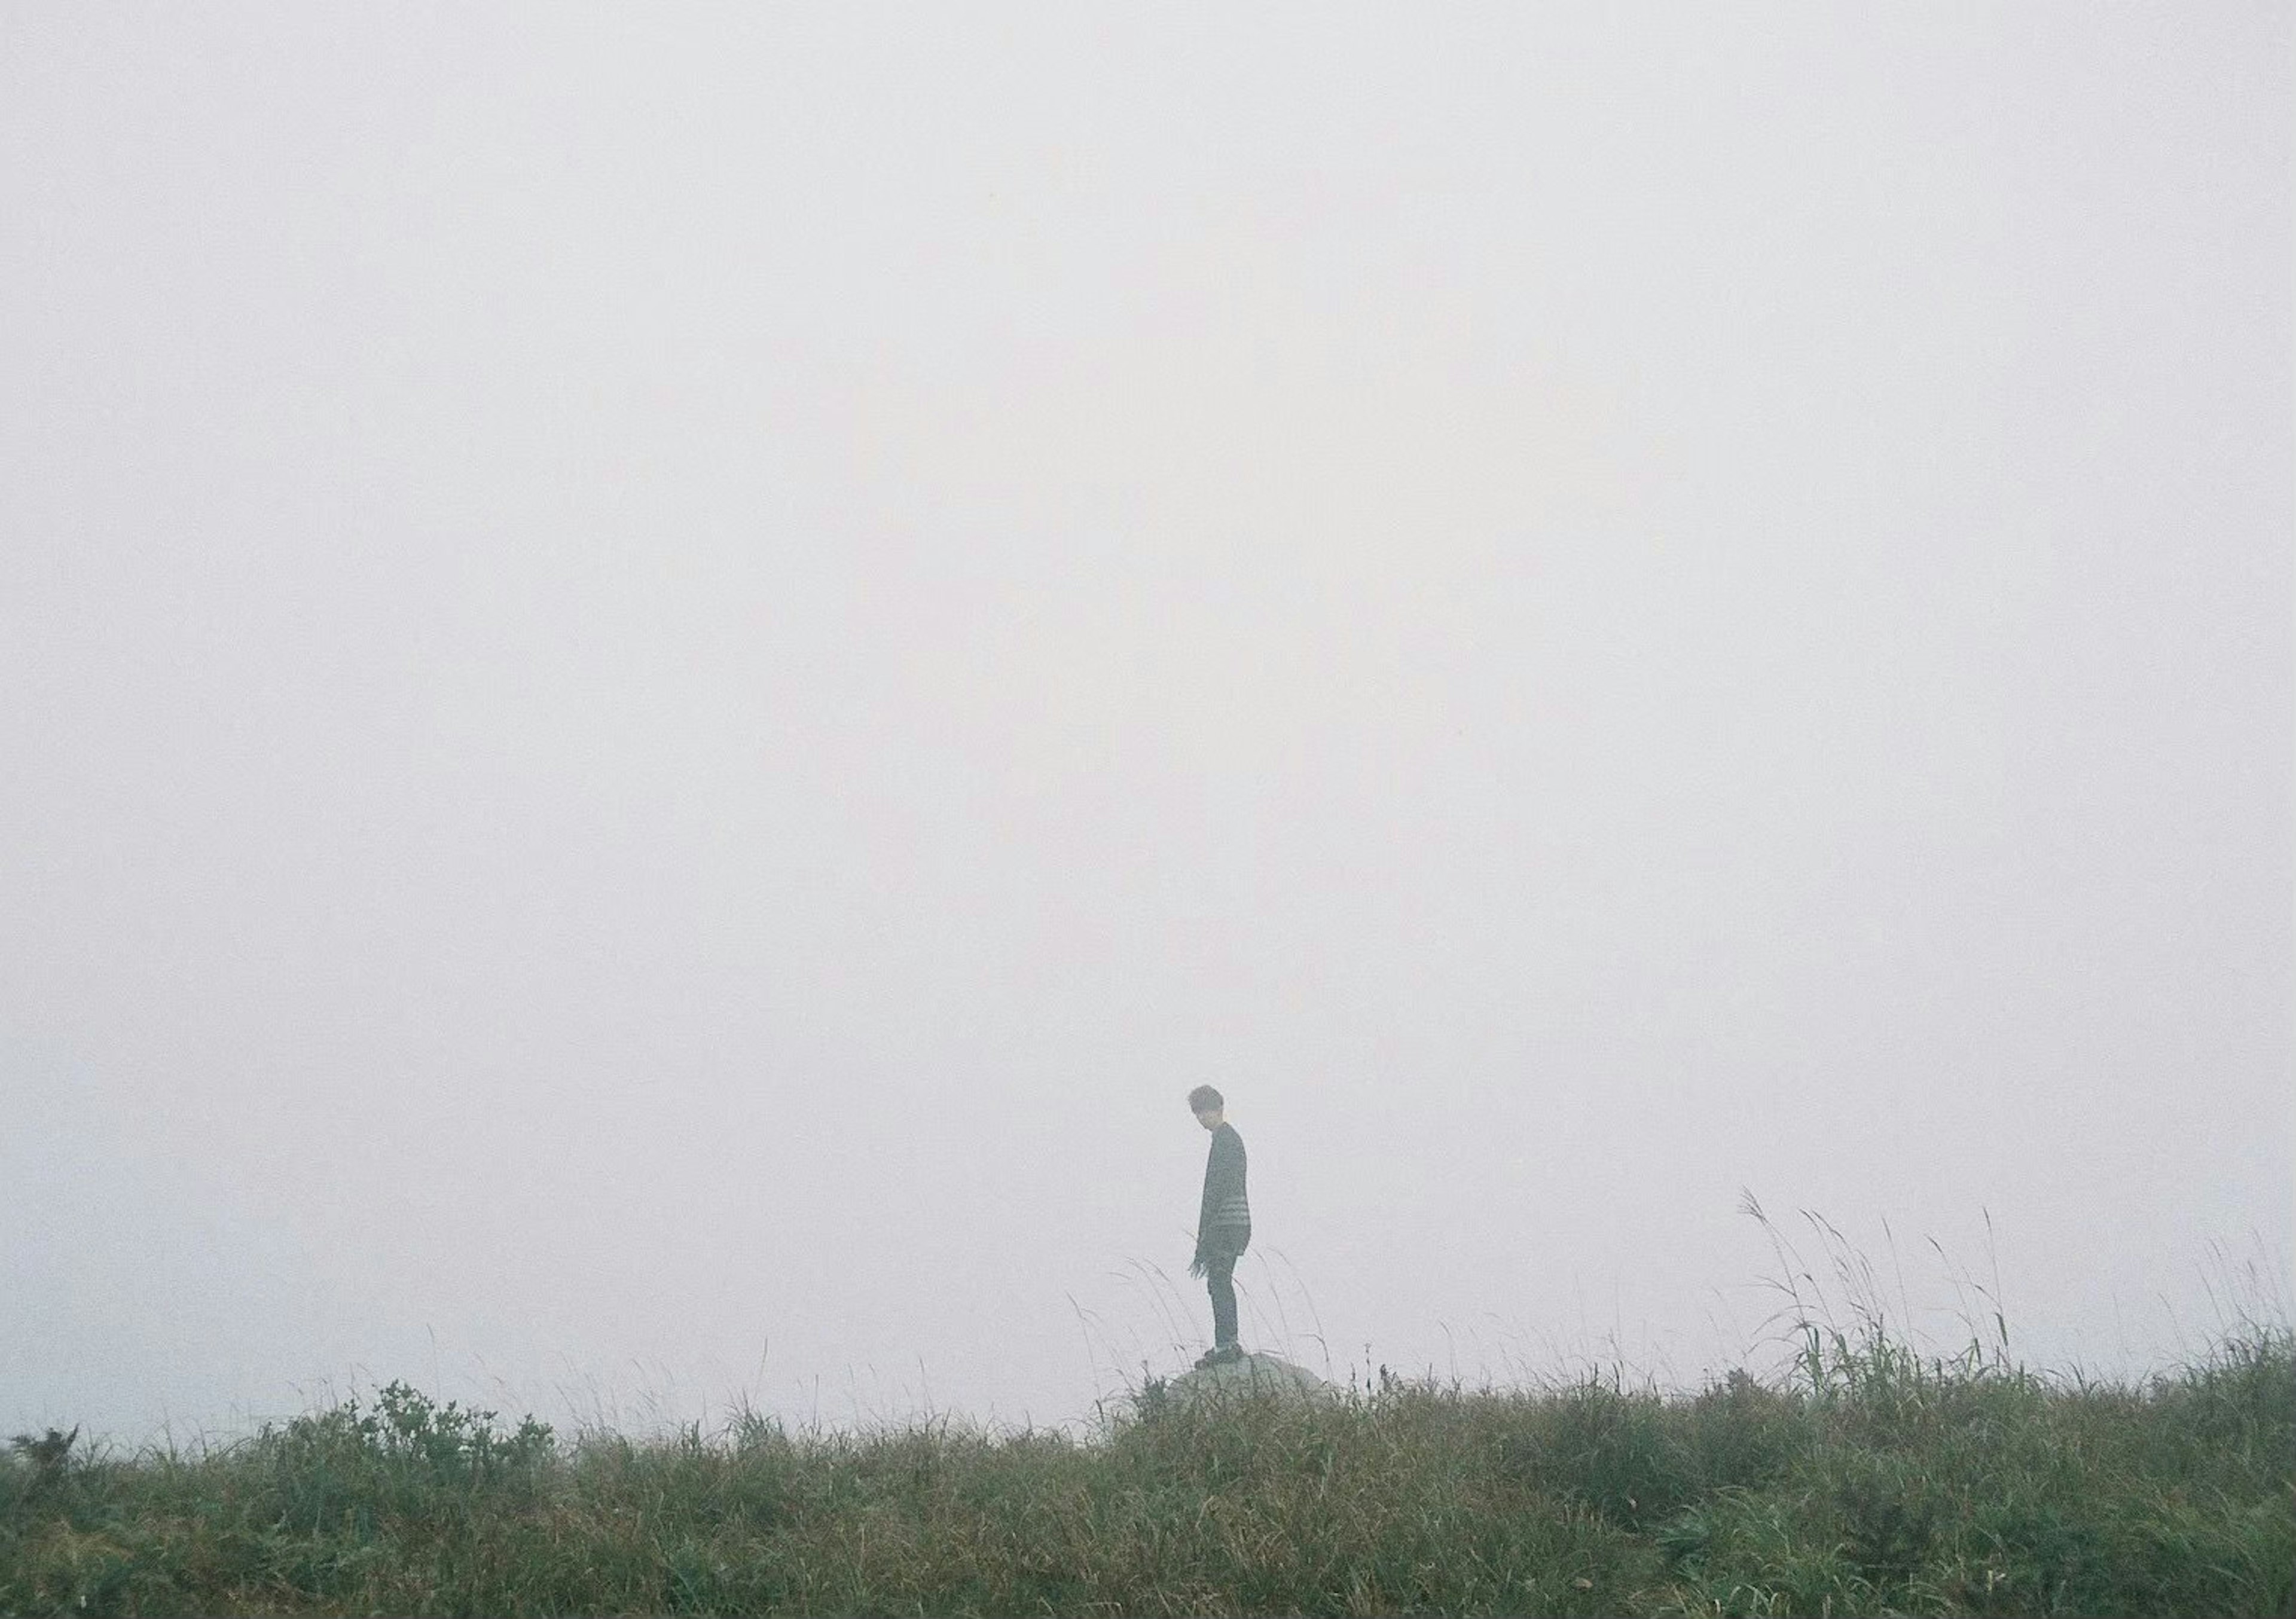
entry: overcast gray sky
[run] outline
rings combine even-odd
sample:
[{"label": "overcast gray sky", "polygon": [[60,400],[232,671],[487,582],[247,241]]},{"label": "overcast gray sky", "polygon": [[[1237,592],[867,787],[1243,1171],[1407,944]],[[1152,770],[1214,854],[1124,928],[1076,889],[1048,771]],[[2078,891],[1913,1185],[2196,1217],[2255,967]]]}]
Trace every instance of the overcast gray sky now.
[{"label": "overcast gray sky", "polygon": [[2095,4],[1922,7],[689,8],[8,5],[0,34],[0,1424],[217,1431],[390,1377],[544,1415],[696,1416],[732,1396],[830,1421],[922,1409],[1062,1421],[1148,1363],[1176,1370],[1209,1326],[1186,1264],[1204,1145],[1182,1098],[1216,1082],[1253,1154],[1246,1341],[1310,1364],[1535,1375],[1609,1360],[1685,1383],[1756,1346],[1777,1264],[1738,1198],[1822,1212],[1882,1270],[1892,1309],[1950,1346],[1995,1266],[2016,1350],[2053,1364],[2142,1368],[2205,1342],[2242,1287],[2286,1293],[2292,1192],[2291,8]]}]

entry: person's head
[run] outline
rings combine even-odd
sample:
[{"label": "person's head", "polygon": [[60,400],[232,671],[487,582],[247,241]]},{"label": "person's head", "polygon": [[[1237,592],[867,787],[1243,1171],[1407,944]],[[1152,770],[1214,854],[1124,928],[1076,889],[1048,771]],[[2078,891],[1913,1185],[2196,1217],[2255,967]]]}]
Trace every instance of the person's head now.
[{"label": "person's head", "polygon": [[1224,1098],[1218,1090],[1207,1083],[1194,1088],[1189,1094],[1188,1103],[1201,1126],[1208,1131],[1217,1129],[1224,1121]]}]

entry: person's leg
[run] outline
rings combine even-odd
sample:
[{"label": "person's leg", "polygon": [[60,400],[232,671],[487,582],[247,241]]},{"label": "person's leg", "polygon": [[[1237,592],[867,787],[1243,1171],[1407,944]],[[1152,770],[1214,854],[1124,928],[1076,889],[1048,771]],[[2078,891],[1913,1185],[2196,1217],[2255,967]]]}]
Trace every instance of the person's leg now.
[{"label": "person's leg", "polygon": [[1238,1310],[1233,1279],[1236,1258],[1232,1253],[1212,1255],[1207,1262],[1206,1275],[1213,1312],[1216,1349],[1234,1347],[1238,1339]]}]

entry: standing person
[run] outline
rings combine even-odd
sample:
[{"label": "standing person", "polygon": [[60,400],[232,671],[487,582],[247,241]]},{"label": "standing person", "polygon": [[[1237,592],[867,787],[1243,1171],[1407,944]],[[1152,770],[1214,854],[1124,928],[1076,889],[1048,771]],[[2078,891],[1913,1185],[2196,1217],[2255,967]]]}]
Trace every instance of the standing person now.
[{"label": "standing person", "polygon": [[1220,1092],[1208,1084],[1196,1087],[1188,1097],[1189,1105],[1201,1127],[1211,1133],[1192,1274],[1206,1279],[1214,1318],[1214,1347],[1196,1362],[1198,1369],[1240,1359],[1237,1306],[1233,1275],[1237,1259],[1250,1241],[1250,1216],[1246,1189],[1247,1156],[1239,1132],[1225,1120],[1225,1100]]}]

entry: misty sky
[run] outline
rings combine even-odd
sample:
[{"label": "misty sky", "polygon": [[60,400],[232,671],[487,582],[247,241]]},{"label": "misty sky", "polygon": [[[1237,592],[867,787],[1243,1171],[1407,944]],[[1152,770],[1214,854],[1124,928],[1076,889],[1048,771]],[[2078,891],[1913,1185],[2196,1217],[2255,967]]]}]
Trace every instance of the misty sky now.
[{"label": "misty sky", "polygon": [[1245,1340],[1340,1378],[1373,1361],[1475,1380],[1616,1362],[1677,1384],[1759,1351],[1779,1264],[1739,1197],[1754,1193],[1831,1288],[1805,1207],[1874,1263],[1890,1312],[1950,1349],[1996,1289],[2020,1354],[2132,1370],[2202,1348],[2233,1306],[2285,1293],[2292,1211],[2292,650],[2290,8],[2078,4],[1944,7],[1001,8],[11,6],[0,12],[0,1426],[217,1433],[395,1377],[506,1409],[641,1422],[758,1405],[835,1422],[931,1408],[1051,1423],[1197,1351],[1210,1318],[1185,1267],[1205,1147],[1183,1098],[1216,1083],[1252,1152]]}]

